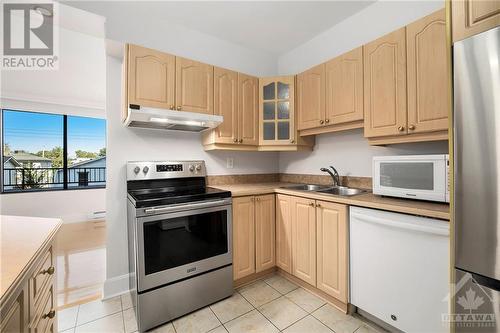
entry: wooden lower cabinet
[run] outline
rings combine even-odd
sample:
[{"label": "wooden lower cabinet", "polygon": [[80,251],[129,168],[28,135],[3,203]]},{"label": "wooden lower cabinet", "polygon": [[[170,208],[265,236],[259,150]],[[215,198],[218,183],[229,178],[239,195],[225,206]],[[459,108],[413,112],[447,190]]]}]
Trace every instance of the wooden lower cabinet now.
[{"label": "wooden lower cabinet", "polygon": [[278,194],[276,197],[276,266],[280,268],[288,273],[292,274],[292,223],[291,219],[292,207],[292,197],[290,196]]},{"label": "wooden lower cabinet", "polygon": [[268,195],[239,197],[233,199],[233,279],[237,280],[268,269],[275,267],[275,201],[274,194]]},{"label": "wooden lower cabinet", "polygon": [[255,228],[256,238],[255,255],[256,273],[260,272],[275,266],[275,197],[274,193],[269,195],[264,195],[255,197]]},{"label": "wooden lower cabinet", "polygon": [[347,264],[348,244],[347,205],[321,201],[317,201],[316,205],[317,227],[317,288],[347,304],[347,281],[348,277]]},{"label": "wooden lower cabinet", "polygon": [[32,333],[47,332],[57,332],[57,325],[56,300],[55,287],[56,283],[55,274],[55,264],[54,245],[53,243],[40,252],[34,263],[30,267],[28,271],[21,276],[19,282],[8,295],[4,296],[0,305],[0,332],[11,333],[28,332]]},{"label": "wooden lower cabinet", "polygon": [[294,197],[292,207],[292,274],[306,282],[312,285],[316,286],[316,222],[315,201],[310,199],[304,198]]},{"label": "wooden lower cabinet", "polygon": [[255,240],[254,197],[241,197],[233,199],[233,278],[236,280],[255,273]]}]

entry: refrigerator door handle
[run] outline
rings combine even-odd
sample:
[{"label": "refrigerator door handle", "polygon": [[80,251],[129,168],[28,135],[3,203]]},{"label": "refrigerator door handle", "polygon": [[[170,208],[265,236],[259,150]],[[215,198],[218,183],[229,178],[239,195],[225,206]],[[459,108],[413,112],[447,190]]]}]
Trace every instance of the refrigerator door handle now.
[{"label": "refrigerator door handle", "polygon": [[473,279],[472,281],[477,284],[484,287],[500,292],[500,281],[492,278],[480,275],[475,273],[471,273]]}]

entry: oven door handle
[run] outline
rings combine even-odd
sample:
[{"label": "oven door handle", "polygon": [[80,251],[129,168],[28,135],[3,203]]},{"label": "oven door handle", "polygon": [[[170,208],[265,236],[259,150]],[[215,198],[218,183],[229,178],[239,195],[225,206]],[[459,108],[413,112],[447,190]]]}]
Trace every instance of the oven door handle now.
[{"label": "oven door handle", "polygon": [[191,209],[189,210],[196,209],[213,207],[215,206],[226,205],[231,203],[231,199],[226,199],[222,200],[217,200],[205,201],[197,203],[180,204],[164,207],[154,208],[150,208],[143,210],[147,214],[152,214],[170,212],[177,211],[185,209]]}]

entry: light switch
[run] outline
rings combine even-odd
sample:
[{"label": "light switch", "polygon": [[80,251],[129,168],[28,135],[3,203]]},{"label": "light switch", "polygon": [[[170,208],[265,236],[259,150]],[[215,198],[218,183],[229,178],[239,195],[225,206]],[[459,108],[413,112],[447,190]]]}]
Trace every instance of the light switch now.
[{"label": "light switch", "polygon": [[234,158],[230,157],[229,156],[226,160],[226,165],[228,169],[233,169],[234,165]]}]

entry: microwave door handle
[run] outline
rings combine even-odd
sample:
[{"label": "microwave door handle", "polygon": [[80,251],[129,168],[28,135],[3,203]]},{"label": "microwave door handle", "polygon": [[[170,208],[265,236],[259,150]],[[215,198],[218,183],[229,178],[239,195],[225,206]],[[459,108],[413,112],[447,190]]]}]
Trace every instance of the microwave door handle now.
[{"label": "microwave door handle", "polygon": [[147,214],[162,213],[166,212],[175,211],[183,208],[196,209],[204,208],[221,205],[228,204],[229,204],[229,200],[211,200],[213,201],[208,201],[197,203],[193,203],[174,205],[165,207],[155,208],[148,208],[143,211]]}]

